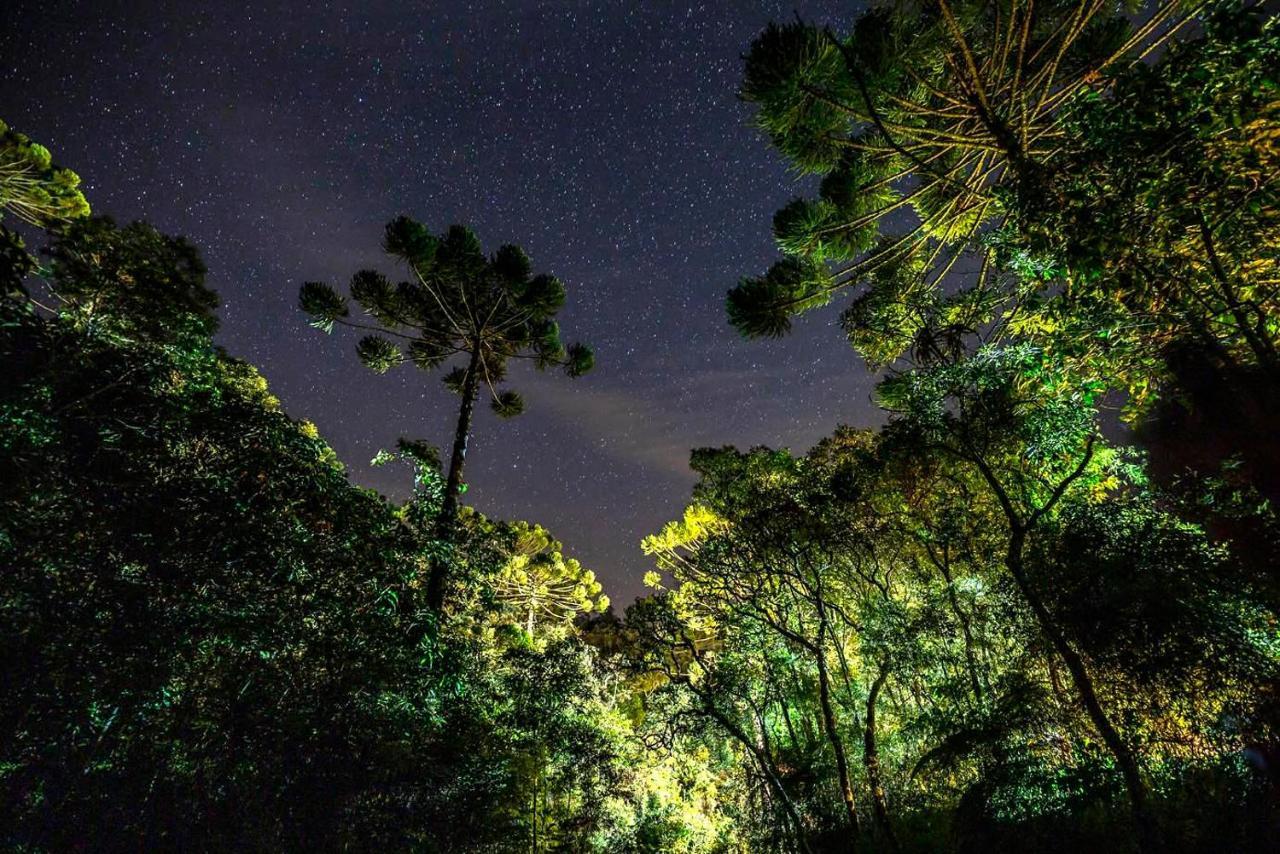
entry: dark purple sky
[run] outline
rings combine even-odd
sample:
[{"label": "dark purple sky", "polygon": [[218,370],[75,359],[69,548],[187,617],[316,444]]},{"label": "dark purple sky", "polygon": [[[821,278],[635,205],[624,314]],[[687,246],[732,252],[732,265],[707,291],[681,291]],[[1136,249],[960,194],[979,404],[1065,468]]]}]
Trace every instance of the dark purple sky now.
[{"label": "dark purple sky", "polygon": [[295,307],[301,281],[321,278],[340,285],[361,266],[386,265],[378,248],[384,222],[404,212],[440,229],[455,221],[471,224],[490,249],[509,241],[525,246],[536,268],[562,277],[570,295],[560,321],[566,340],[586,340],[597,348],[597,369],[581,381],[514,368],[511,385],[525,395],[529,410],[512,423],[480,411],[468,461],[469,500],[488,515],[542,522],[599,575],[619,604],[642,592],[639,539],[680,513],[694,480],[686,464],[690,447],[727,444],[808,447],[840,423],[877,424],[870,375],[844,342],[831,311],[806,317],[786,341],[740,342],[723,317],[723,295],[739,276],[761,272],[775,256],[768,230],[772,212],[801,189],[750,122],[750,110],[736,98],[743,51],[768,20],[800,15],[843,27],[858,5],[850,2],[471,2],[294,3],[8,0],[0,14],[0,118],[50,147],[58,161],[79,171],[95,211],[185,234],[201,247],[222,300],[220,344],[260,367],[292,416],[314,420],[359,482],[401,497],[409,484],[405,472],[367,466],[374,454],[403,435],[448,445],[457,403],[436,378],[408,368],[377,377],[357,365],[353,336],[313,331]]}]

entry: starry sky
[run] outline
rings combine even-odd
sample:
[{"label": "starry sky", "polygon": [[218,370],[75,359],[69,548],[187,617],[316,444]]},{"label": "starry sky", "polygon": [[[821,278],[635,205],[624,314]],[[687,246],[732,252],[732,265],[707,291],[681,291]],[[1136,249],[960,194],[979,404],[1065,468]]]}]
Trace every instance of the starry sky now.
[{"label": "starry sky", "polygon": [[881,421],[871,400],[874,379],[843,340],[833,310],[808,316],[781,342],[742,342],[724,320],[723,295],[741,275],[760,273],[776,255],[768,229],[773,210],[808,189],[767,145],[736,94],[745,50],[760,28],[796,14],[843,29],[859,5],[849,0],[670,2],[627,0],[309,3],[7,0],[0,15],[0,118],[51,148],[56,160],[80,172],[93,210],[187,236],[202,249],[221,300],[219,344],[261,368],[290,415],[315,422],[359,483],[402,498],[411,484],[407,471],[369,467],[369,459],[403,435],[449,445],[457,403],[436,378],[407,367],[376,377],[357,364],[354,334],[311,330],[295,304],[300,282],[316,279],[342,286],[355,270],[375,265],[396,272],[378,249],[384,223],[404,212],[439,230],[456,221],[472,225],[490,249],[508,241],[525,247],[537,271],[559,275],[569,291],[560,319],[566,340],[589,341],[597,352],[597,369],[579,381],[513,366],[511,386],[525,395],[527,414],[508,422],[480,409],[467,462],[468,500],[488,515],[542,522],[599,575],[619,605],[643,593],[640,539],[680,513],[695,480],[687,465],[689,448],[718,445],[808,447],[841,423],[868,427]]}]

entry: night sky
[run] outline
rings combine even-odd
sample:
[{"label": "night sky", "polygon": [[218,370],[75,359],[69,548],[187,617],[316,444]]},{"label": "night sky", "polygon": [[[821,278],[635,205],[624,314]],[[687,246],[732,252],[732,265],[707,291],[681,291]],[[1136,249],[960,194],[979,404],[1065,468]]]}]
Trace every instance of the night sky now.
[{"label": "night sky", "polygon": [[261,368],[290,415],[314,421],[360,483],[402,498],[411,481],[405,469],[371,469],[367,461],[402,435],[449,445],[457,403],[437,378],[408,367],[377,377],[359,366],[350,329],[328,337],[309,327],[295,305],[299,283],[318,278],[341,286],[361,266],[394,270],[378,249],[384,223],[404,212],[439,230],[456,221],[473,225],[489,250],[509,241],[525,247],[537,272],[553,272],[567,283],[568,303],[560,318],[566,341],[585,340],[597,349],[597,370],[582,380],[513,367],[511,387],[525,394],[527,413],[507,423],[480,409],[468,459],[466,499],[491,516],[541,522],[600,576],[619,605],[643,591],[639,539],[680,513],[695,479],[686,467],[689,448],[725,444],[807,448],[842,422],[866,427],[880,421],[870,399],[873,379],[843,340],[833,310],[806,317],[783,342],[741,342],[724,318],[723,295],[740,275],[760,273],[776,255],[768,229],[773,210],[804,189],[750,123],[750,109],[736,98],[743,51],[765,23],[799,14],[842,27],[857,9],[852,2],[449,2],[283,3],[5,0],[0,16],[0,118],[51,148],[56,160],[79,171],[95,211],[186,235],[202,249],[222,302],[220,344]]}]

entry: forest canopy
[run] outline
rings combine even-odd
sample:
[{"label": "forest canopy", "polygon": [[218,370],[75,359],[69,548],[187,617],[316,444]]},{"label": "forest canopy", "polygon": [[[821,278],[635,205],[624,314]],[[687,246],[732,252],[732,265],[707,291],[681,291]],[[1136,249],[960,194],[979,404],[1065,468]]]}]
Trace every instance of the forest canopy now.
[{"label": "forest canopy", "polygon": [[810,188],[772,217],[780,260],[729,289],[724,320],[749,339],[789,336],[795,316],[844,301],[838,329],[877,375],[882,427],[836,426],[811,449],[711,447],[690,452],[697,483],[684,511],[638,544],[651,561],[646,595],[620,608],[567,533],[532,521],[490,518],[468,504],[464,467],[478,401],[508,419],[526,406],[507,376],[520,364],[577,378],[594,368],[594,350],[563,338],[557,316],[578,294],[511,243],[487,251],[472,227],[391,218],[381,246],[405,280],[365,268],[345,288],[290,280],[306,323],[350,346],[367,369],[439,371],[449,397],[421,396],[455,423],[452,436],[407,435],[372,462],[401,469],[413,486],[401,500],[359,485],[313,423],[283,410],[262,371],[216,344],[218,302],[200,246],[151,224],[92,214],[78,177],[40,144],[0,122],[0,617],[9,630],[0,676],[0,845],[15,851],[831,852],[1274,851],[1280,839],[1280,338],[1280,19],[1246,3],[894,0],[862,11],[847,29],[799,19],[765,26],[743,57],[741,92],[764,139]]}]

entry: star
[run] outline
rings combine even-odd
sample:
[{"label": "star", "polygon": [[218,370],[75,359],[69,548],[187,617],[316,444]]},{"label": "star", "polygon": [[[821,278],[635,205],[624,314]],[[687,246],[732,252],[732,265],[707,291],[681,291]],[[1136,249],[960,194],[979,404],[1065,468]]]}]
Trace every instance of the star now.
[{"label": "star", "polygon": [[769,21],[801,16],[839,24],[858,10],[846,2],[711,2],[694,5],[595,2],[547,5],[539,15],[497,0],[412,5],[376,0],[317,16],[298,15],[281,4],[214,2],[192,10],[156,0],[116,4],[11,0],[5,12],[25,25],[0,31],[0,52],[8,69],[4,118],[82,175],[94,210],[124,221],[145,217],[163,231],[184,234],[201,248],[223,303],[219,344],[260,368],[290,415],[314,421],[358,482],[403,499],[411,487],[407,474],[367,463],[403,435],[448,446],[457,402],[433,376],[405,370],[373,377],[356,364],[352,340],[319,335],[295,307],[299,283],[315,279],[341,285],[355,270],[373,265],[397,272],[379,249],[384,222],[405,212],[439,230],[456,221],[472,225],[486,244],[519,243],[535,265],[565,281],[569,298],[560,318],[565,339],[589,341],[597,351],[597,370],[579,381],[514,369],[511,384],[525,395],[528,413],[509,423],[480,413],[467,460],[468,499],[487,515],[543,523],[601,578],[620,607],[643,591],[639,540],[679,514],[695,479],[686,464],[690,448],[731,444],[807,448],[842,422],[866,426],[880,419],[869,398],[874,379],[828,323],[802,318],[793,337],[779,342],[742,342],[724,320],[723,295],[741,276],[760,273],[778,256],[769,231],[773,211],[806,189],[768,146],[736,94],[745,47]]}]

